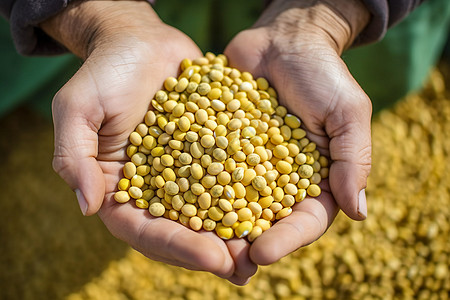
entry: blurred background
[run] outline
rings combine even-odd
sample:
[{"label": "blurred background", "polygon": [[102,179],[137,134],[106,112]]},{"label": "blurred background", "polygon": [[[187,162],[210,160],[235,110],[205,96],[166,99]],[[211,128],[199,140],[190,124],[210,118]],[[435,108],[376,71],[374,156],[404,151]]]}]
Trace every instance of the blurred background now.
[{"label": "blurred background", "polygon": [[[0,19],[0,166],[0,299],[300,299],[449,299],[450,289],[450,53],[448,46],[450,7],[447,0],[429,0],[389,32],[381,43],[347,51],[343,56],[350,69],[374,102],[373,133],[373,166],[367,190],[368,220],[354,223],[341,213],[326,234],[316,242],[291,254],[273,265],[261,268],[246,287],[238,287],[207,273],[189,271],[149,260],[112,236],[96,216],[84,217],[80,213],[75,195],[52,170],[53,136],[50,107],[52,97],[82,63],[71,55],[48,58],[27,58],[16,55],[7,23]],[[182,0],[158,1],[155,8],[163,20],[183,30],[195,40],[204,51],[220,52],[233,35],[252,24],[262,9],[261,1],[228,1],[226,5],[219,1],[198,0],[199,6],[186,5]],[[217,19],[212,11],[234,16],[233,20]],[[181,17],[179,13],[182,4],[185,8]],[[187,17],[195,13],[199,17],[194,19]]]}]

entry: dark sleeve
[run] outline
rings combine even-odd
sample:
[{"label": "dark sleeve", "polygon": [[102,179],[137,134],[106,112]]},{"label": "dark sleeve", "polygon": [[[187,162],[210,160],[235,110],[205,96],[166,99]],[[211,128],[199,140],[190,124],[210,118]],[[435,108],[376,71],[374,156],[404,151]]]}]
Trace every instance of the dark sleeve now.
[{"label": "dark sleeve", "polygon": [[404,18],[420,4],[425,0],[362,0],[371,14],[371,19],[368,25],[361,33],[354,42],[354,46],[375,42],[381,40],[384,36],[388,28],[394,25]]},{"label": "dark sleeve", "polygon": [[[68,51],[63,46],[48,36],[37,25],[61,11],[67,6],[70,1],[77,1],[75,0],[0,0],[0,14],[10,22],[11,34],[15,44],[17,52],[23,55],[50,55],[63,53]],[[155,1],[150,0],[146,0],[151,3]]]}]

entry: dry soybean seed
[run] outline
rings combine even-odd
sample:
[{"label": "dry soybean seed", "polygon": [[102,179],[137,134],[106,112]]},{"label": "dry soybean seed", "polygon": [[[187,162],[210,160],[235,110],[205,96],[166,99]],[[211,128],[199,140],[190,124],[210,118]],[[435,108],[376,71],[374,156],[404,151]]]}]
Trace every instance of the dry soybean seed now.
[{"label": "dry soybean seed", "polygon": [[241,222],[250,220],[252,216],[252,210],[251,212],[250,208],[245,207],[240,209],[237,212],[238,216],[238,220]]},{"label": "dry soybean seed", "polygon": [[232,201],[234,201],[235,197],[236,197],[234,189],[229,185],[225,185],[223,188],[223,194],[222,194],[225,199]]},{"label": "dry soybean seed", "polygon": [[217,175],[217,182],[222,185],[226,185],[230,183],[231,181],[231,175],[227,171],[223,171]]},{"label": "dry soybean seed", "polygon": [[130,158],[135,154],[142,145],[138,147],[134,145],[130,144],[127,148],[127,156]]},{"label": "dry soybean seed", "polygon": [[121,191],[127,191],[131,185],[131,184],[130,180],[126,178],[122,178],[119,182],[118,185],[118,189]]},{"label": "dry soybean seed", "polygon": [[144,199],[137,199],[135,202],[136,206],[139,208],[143,209],[147,209],[149,206],[149,202]]},{"label": "dry soybean seed", "polygon": [[222,196],[223,194],[224,189],[223,186],[219,185],[214,185],[210,190],[211,196],[214,198],[218,198]]},{"label": "dry soybean seed", "polygon": [[259,195],[258,191],[256,190],[251,186],[246,186],[245,189],[245,194],[246,192],[245,199],[249,202],[256,202],[260,198]]},{"label": "dry soybean seed", "polygon": [[182,214],[180,214],[179,217],[179,222],[186,227],[189,227],[189,222],[190,218]]},{"label": "dry soybean seed", "polygon": [[155,138],[156,137],[150,136],[152,135],[148,135],[143,138],[142,145],[147,149],[151,150],[157,146],[157,142]]},{"label": "dry soybean seed", "polygon": [[311,176],[310,181],[313,184],[319,184],[321,181],[321,177],[319,173],[315,173]]},{"label": "dry soybean seed", "polygon": [[170,209],[169,212],[169,218],[174,221],[177,221],[179,218],[179,212],[174,209]]},{"label": "dry soybean seed", "polygon": [[281,175],[278,179],[277,182],[278,187],[282,187],[283,188],[288,184],[290,180],[290,176],[286,174]]},{"label": "dry soybean seed", "polygon": [[302,180],[301,178],[297,184],[297,187],[300,189],[307,189],[310,184],[310,183],[309,179],[303,178]]},{"label": "dry soybean seed", "polygon": [[175,87],[177,85],[178,81],[176,78],[172,77],[168,77],[164,82],[164,86],[167,91],[172,91]]},{"label": "dry soybean seed", "polygon": [[278,161],[276,164],[276,169],[282,174],[289,174],[292,170],[292,165],[285,161]]},{"label": "dry soybean seed", "polygon": [[220,221],[223,217],[224,216],[224,212],[219,207],[215,206],[208,208],[208,217],[212,220],[216,221]]},{"label": "dry soybean seed", "polygon": [[199,183],[195,183],[191,185],[191,192],[195,195],[200,195],[205,192],[205,188]]},{"label": "dry soybean seed", "polygon": [[190,120],[186,116],[182,116],[179,120],[178,122],[178,126],[181,131],[183,132],[187,132],[190,128],[191,124]]},{"label": "dry soybean seed", "polygon": [[282,200],[281,203],[284,207],[290,207],[294,205],[296,201],[295,200],[294,196],[290,195],[285,195]]},{"label": "dry soybean seed", "polygon": [[204,173],[203,168],[201,165],[197,163],[193,163],[191,167],[191,174],[193,178],[199,180],[203,177]]},{"label": "dry soybean seed", "polygon": [[252,231],[253,227],[253,226],[252,222],[248,221],[242,221],[235,229],[235,235],[239,238],[245,237],[246,236]]},{"label": "dry soybean seed", "polygon": [[156,202],[151,204],[150,204],[148,209],[149,209],[150,214],[155,217],[159,217],[165,214],[165,208],[163,204]]},{"label": "dry soybean seed", "polygon": [[222,224],[226,226],[231,226],[237,222],[238,220],[238,216],[236,212],[232,211],[230,211],[225,214],[222,220]]},{"label": "dry soybean seed", "polygon": [[209,209],[211,205],[211,195],[208,193],[204,193],[200,195],[199,195],[197,199],[198,204],[201,209]]},{"label": "dry soybean seed", "polygon": [[285,207],[276,214],[276,220],[281,219],[288,216],[292,213],[292,208],[290,207]]},{"label": "dry soybean seed", "polygon": [[264,209],[265,208],[271,207],[269,206],[273,203],[274,199],[272,196],[264,196],[266,197],[262,197],[258,200],[258,204]]},{"label": "dry soybean seed", "polygon": [[203,147],[199,142],[195,142],[190,145],[190,152],[192,156],[192,157],[200,159],[204,153],[205,152]]},{"label": "dry soybean seed", "polygon": [[322,179],[323,178],[328,178],[329,174],[329,168],[321,168],[319,172],[319,173]]},{"label": "dry soybean seed", "polygon": [[185,203],[184,198],[179,195],[175,195],[172,199],[171,204],[174,210],[180,211],[183,206]]},{"label": "dry soybean seed", "polygon": [[251,166],[255,166],[259,164],[261,160],[259,155],[255,153],[252,153],[248,155],[246,159],[247,164]]},{"label": "dry soybean seed", "polygon": [[195,205],[188,203],[185,203],[181,209],[182,214],[188,217],[192,217],[196,215],[197,213],[197,209]]},{"label": "dry soybean seed", "polygon": [[301,178],[309,178],[314,174],[314,170],[312,166],[305,164],[303,165],[301,165],[298,170],[298,173]]},{"label": "dry soybean seed", "polygon": [[210,166],[208,166],[207,171],[210,175],[217,175],[224,170],[224,168],[223,164],[216,162],[213,163],[212,162]]},{"label": "dry soybean seed", "polygon": [[177,182],[178,186],[179,186],[180,192],[185,192],[189,189],[190,185],[189,181],[187,180],[189,179],[184,178],[180,177],[182,178],[178,178],[176,182]]},{"label": "dry soybean seed", "polygon": [[298,192],[295,197],[296,202],[300,202],[304,200],[306,198],[307,192],[305,189],[299,189]]},{"label": "dry soybean seed", "polygon": [[278,202],[273,202],[269,207],[270,210],[272,210],[272,212],[276,214],[278,212],[284,207],[282,203]]},{"label": "dry soybean seed", "polygon": [[225,199],[220,199],[219,202],[219,207],[225,212],[229,212],[233,211],[233,208],[231,202]]},{"label": "dry soybean seed", "polygon": [[211,135],[204,135],[201,139],[200,144],[205,148],[210,148],[214,146],[215,144],[215,140],[213,136]]},{"label": "dry soybean seed", "polygon": [[233,208],[236,209],[240,209],[246,207],[248,203],[245,199],[241,198],[242,199],[236,199],[233,203]]},{"label": "dry soybean seed", "polygon": [[250,210],[251,210],[253,214],[258,215],[256,214],[261,214],[262,212],[262,208],[260,204],[256,202],[250,202],[252,203],[248,203],[248,208],[250,208]]},{"label": "dry soybean seed", "polygon": [[287,114],[284,119],[285,124],[291,128],[292,129],[296,129],[300,127],[301,123],[300,119],[295,116],[288,114]]},{"label": "dry soybean seed", "polygon": [[273,155],[278,158],[283,159],[289,156],[289,152],[288,148],[283,145],[278,145],[274,148],[273,153]]},{"label": "dry soybean seed", "polygon": [[235,193],[236,198],[244,198],[246,195],[246,190],[243,184],[239,182],[235,183],[234,182],[233,186],[232,186]]},{"label": "dry soybean seed", "polygon": [[207,231],[211,231],[215,230],[216,224],[216,222],[208,218],[203,221],[203,229]]},{"label": "dry soybean seed", "polygon": [[288,195],[296,195],[298,191],[297,186],[293,185],[295,184],[289,183],[284,186],[284,192]]},{"label": "dry soybean seed", "polygon": [[273,191],[272,196],[273,194],[274,201],[280,202],[283,198],[284,196],[284,192],[282,188],[280,187],[276,187]]},{"label": "dry soybean seed", "polygon": [[132,198],[137,199],[142,198],[142,196],[143,194],[141,189],[137,187],[133,186],[131,186],[128,191],[128,192]]},{"label": "dry soybean seed", "polygon": [[210,155],[205,154],[205,155],[202,156],[200,160],[200,163],[203,168],[207,168],[212,162],[212,159]]},{"label": "dry soybean seed", "polygon": [[179,156],[178,160],[182,163],[180,164],[187,165],[191,164],[192,160],[192,156],[188,153],[183,153]]},{"label": "dry soybean seed", "polygon": [[198,208],[197,211],[197,215],[201,220],[205,220],[208,216],[208,211],[209,210],[205,209]]},{"label": "dry soybean seed", "polygon": [[316,184],[311,184],[307,189],[307,194],[312,197],[318,197],[320,195],[321,191],[320,187]]},{"label": "dry soybean seed", "polygon": [[134,175],[131,179],[130,184],[131,182],[131,186],[136,186],[134,187],[142,188],[145,182],[144,183],[144,178],[142,176],[135,174],[137,175]]},{"label": "dry soybean seed", "polygon": [[262,176],[255,176],[252,181],[252,186],[258,191],[262,191],[267,185],[267,183],[264,177]]},{"label": "dry soybean seed", "polygon": [[174,162],[174,158],[171,155],[165,154],[161,156],[161,164],[166,167],[170,167],[173,166]]},{"label": "dry soybean seed", "polygon": [[263,210],[262,214],[262,218],[269,221],[273,220],[275,216],[272,210],[268,208],[267,208]]},{"label": "dry soybean seed", "polygon": [[[154,112],[150,110],[146,114],[144,120],[147,126],[151,126],[155,124],[156,122],[156,116]],[[164,91],[163,94],[165,94]],[[157,93],[158,95],[158,92]]]},{"label": "dry soybean seed", "polygon": [[140,175],[141,176],[145,176],[149,174],[151,169],[152,168],[148,165],[146,164],[144,165],[138,166],[136,169],[136,174]]},{"label": "dry soybean seed", "polygon": [[218,225],[217,223],[215,230],[218,236],[223,239],[226,240],[233,238],[234,234],[233,228],[222,225],[224,224],[219,223]]},{"label": "dry soybean seed", "polygon": [[179,190],[179,186],[173,181],[167,181],[164,186],[164,190],[166,193],[170,195],[174,195],[178,194]]},{"label": "dry soybean seed", "polygon": [[216,176],[210,175],[208,174],[203,177],[200,182],[206,189],[210,189],[217,184],[217,180]]},{"label": "dry soybean seed", "polygon": [[142,137],[139,133],[135,132],[132,132],[129,139],[131,143],[132,144],[136,146],[137,146],[141,145],[142,141]]},{"label": "dry soybean seed", "polygon": [[198,231],[202,228],[203,224],[203,223],[202,219],[197,216],[192,216],[189,220],[189,227],[194,230],[197,231]]},{"label": "dry soybean seed", "polygon": [[249,242],[252,242],[261,235],[263,231],[261,227],[257,226],[253,226],[253,228],[250,233],[249,233],[247,237]]},{"label": "dry soybean seed", "polygon": [[114,194],[114,198],[117,202],[121,203],[125,203],[129,201],[130,200],[130,196],[128,192],[126,191],[119,191]]}]

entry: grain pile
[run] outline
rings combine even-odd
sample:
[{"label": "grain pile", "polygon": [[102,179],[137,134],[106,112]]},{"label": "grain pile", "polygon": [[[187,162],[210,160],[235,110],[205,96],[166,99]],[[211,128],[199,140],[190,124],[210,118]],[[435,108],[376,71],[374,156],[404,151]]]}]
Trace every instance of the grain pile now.
[{"label": "grain pile", "polygon": [[228,66],[228,58],[224,54],[216,55],[210,52],[194,60],[184,59],[180,65],[181,73],[178,78],[170,77],[164,81],[164,89],[157,92],[144,119],[129,136],[130,145],[126,148],[130,160],[123,166],[123,176],[118,183],[118,190],[113,196],[118,203],[134,202],[135,206],[149,211],[153,217],[163,217],[176,221],[193,230],[214,231],[220,238],[227,240],[235,237],[248,239],[251,243],[277,221],[290,215],[294,204],[303,201],[306,196],[317,197],[321,194],[320,182],[329,175],[328,159],[321,155],[314,142],[309,141],[298,117],[288,113],[287,109],[278,103],[277,94],[264,78],[255,78],[248,72],[243,72]]},{"label": "grain pile", "polygon": [[[52,174],[49,166],[51,147],[51,126],[30,124],[25,134],[22,125],[10,118],[2,121],[0,125],[11,128],[7,135],[1,135],[0,152],[9,158],[2,161],[5,172],[0,175],[4,188],[0,209],[2,224],[0,239],[2,245],[0,259],[0,298],[7,299],[297,299],[448,299],[450,291],[450,220],[450,80],[447,67],[431,74],[430,84],[421,92],[408,97],[391,109],[385,110],[373,119],[373,167],[367,191],[369,218],[363,222],[353,222],[340,213],[330,230],[317,242],[290,255],[272,266],[262,267],[246,287],[237,287],[206,273],[188,271],[149,260],[110,237],[96,218],[82,218],[79,214],[75,198],[59,179]],[[16,142],[12,152],[10,141],[14,138]],[[28,122],[37,122],[35,118],[28,118]],[[39,141],[32,140],[31,136],[40,137]],[[24,164],[30,167],[25,173]],[[30,153],[31,148],[36,149],[36,153]],[[29,191],[23,194],[16,191]]]}]

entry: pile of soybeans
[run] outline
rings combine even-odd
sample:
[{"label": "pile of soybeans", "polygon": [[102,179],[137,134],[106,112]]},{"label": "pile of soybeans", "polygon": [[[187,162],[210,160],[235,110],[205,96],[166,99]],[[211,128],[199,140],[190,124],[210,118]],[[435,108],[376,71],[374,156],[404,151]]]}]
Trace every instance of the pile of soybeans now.
[{"label": "pile of soybeans", "polygon": [[226,56],[209,53],[194,60],[185,59],[180,63],[181,73],[178,78],[170,77],[165,80],[164,89],[157,92],[143,121],[129,137],[130,143],[127,153],[131,161],[125,164],[115,197],[116,202],[125,203],[132,199],[137,207],[149,210],[153,217],[164,217],[178,222],[194,230],[215,231],[218,236],[226,240],[236,237],[240,238],[247,237],[251,243],[276,221],[290,215],[294,204],[303,200],[306,196],[317,197],[322,193],[318,183],[328,176],[328,159],[319,153],[314,142],[309,141],[298,117],[288,113],[287,109],[278,103],[276,92],[263,77],[255,79],[249,72],[241,72],[235,68],[228,67]]},{"label": "pile of soybeans", "polygon": [[373,165],[367,189],[368,218],[361,222],[351,221],[341,212],[326,234],[314,243],[295,252],[270,266],[262,266],[247,286],[238,287],[207,273],[190,271],[150,260],[111,235],[97,217],[82,217],[74,193],[51,168],[53,145],[53,128],[52,123],[23,108],[0,120],[0,153],[2,192],[0,204],[0,299],[17,299],[24,300],[47,299],[84,300],[160,299],[177,300],[216,299],[220,300],[249,299],[273,300],[277,299],[296,300],[399,299],[444,300],[449,298],[450,284],[450,68],[443,67],[432,73],[426,88],[403,99],[393,107],[386,109],[375,116],[372,123]]}]

